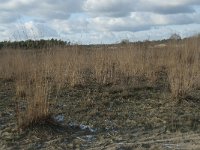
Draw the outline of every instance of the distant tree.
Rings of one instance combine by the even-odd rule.
[[[120,43],[121,44],[129,44],[131,42],[127,39],[122,39]]]
[[[175,33],[171,35],[169,39],[174,40],[181,40],[181,36],[179,34]]]
[[[19,48],[26,49],[47,49],[55,47],[65,47],[68,43],[70,46],[70,42],[68,42],[60,40],[55,39],[47,40],[42,39],[40,40],[34,40],[28,39],[30,40],[22,41],[16,41],[10,42],[12,41],[6,41],[0,42],[0,49],[5,48],[11,48],[15,49]]]

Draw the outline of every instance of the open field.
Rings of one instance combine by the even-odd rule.
[[[182,41],[167,41],[161,44],[151,42],[132,44],[106,45],[98,46],[68,46],[64,48],[54,48],[50,50],[36,50],[4,49],[0,50],[0,148],[5,149],[112,149],[120,150],[139,149],[200,149],[200,38],[190,38]]]

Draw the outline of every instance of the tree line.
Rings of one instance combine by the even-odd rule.
[[[66,45],[70,45],[70,42],[63,41],[61,40],[54,39],[46,40],[43,39],[39,40],[34,40],[18,41],[4,41],[0,42],[0,49],[6,48],[17,49],[48,49],[54,47],[65,47]]]

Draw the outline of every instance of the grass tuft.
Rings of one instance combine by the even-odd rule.
[[[102,46],[81,46],[69,46],[65,48],[59,48],[45,51],[12,50],[7,49],[1,50],[0,61],[0,78],[14,81],[16,86],[16,109],[18,124],[19,127],[26,126],[33,123],[39,122],[49,117],[51,113],[49,110],[49,101],[52,92],[56,91],[57,95],[62,88],[67,87],[85,86],[86,85],[95,83],[101,85],[121,85],[122,87],[131,86],[139,87],[145,83],[150,87],[158,84],[166,85],[170,90],[172,97],[172,101],[174,100],[183,98],[189,91],[200,87],[200,47],[198,38],[191,38],[186,40],[178,41],[166,42],[164,47],[160,47],[156,46],[156,42],[151,44],[146,43],[119,45],[110,45],[106,47]],[[160,74],[165,74],[165,79],[160,79]]]

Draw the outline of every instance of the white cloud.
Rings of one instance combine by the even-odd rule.
[[[200,2],[196,0],[188,1],[190,0],[181,0],[177,1],[171,0],[166,1],[158,0],[122,0],[124,1],[118,0],[109,0],[111,1],[103,0],[98,0],[100,1],[92,0],[86,0],[85,4],[84,2],[84,7],[85,11],[89,12],[92,16],[100,16],[98,15],[108,16],[119,17],[124,15],[125,16],[129,15],[130,12],[153,12],[165,14],[187,13],[190,13],[196,11],[190,6],[192,5],[196,5],[200,4]]]
[[[128,37],[129,38],[133,36],[137,33],[137,39],[144,38],[144,36],[139,36],[139,34],[144,35],[143,32],[150,33],[157,37],[162,37],[152,33],[156,29],[163,29],[162,33],[167,32],[165,28],[175,25],[182,26],[195,24],[198,26],[200,23],[200,0],[169,0],[165,1],[161,0],[100,0],[56,0],[58,1],[50,0],[0,0],[0,34],[1,40],[10,38],[9,37],[21,39],[25,37],[22,29],[26,31],[29,37],[40,38],[48,38],[55,37],[64,39],[68,39],[73,41],[96,42],[116,41],[122,38]]]

